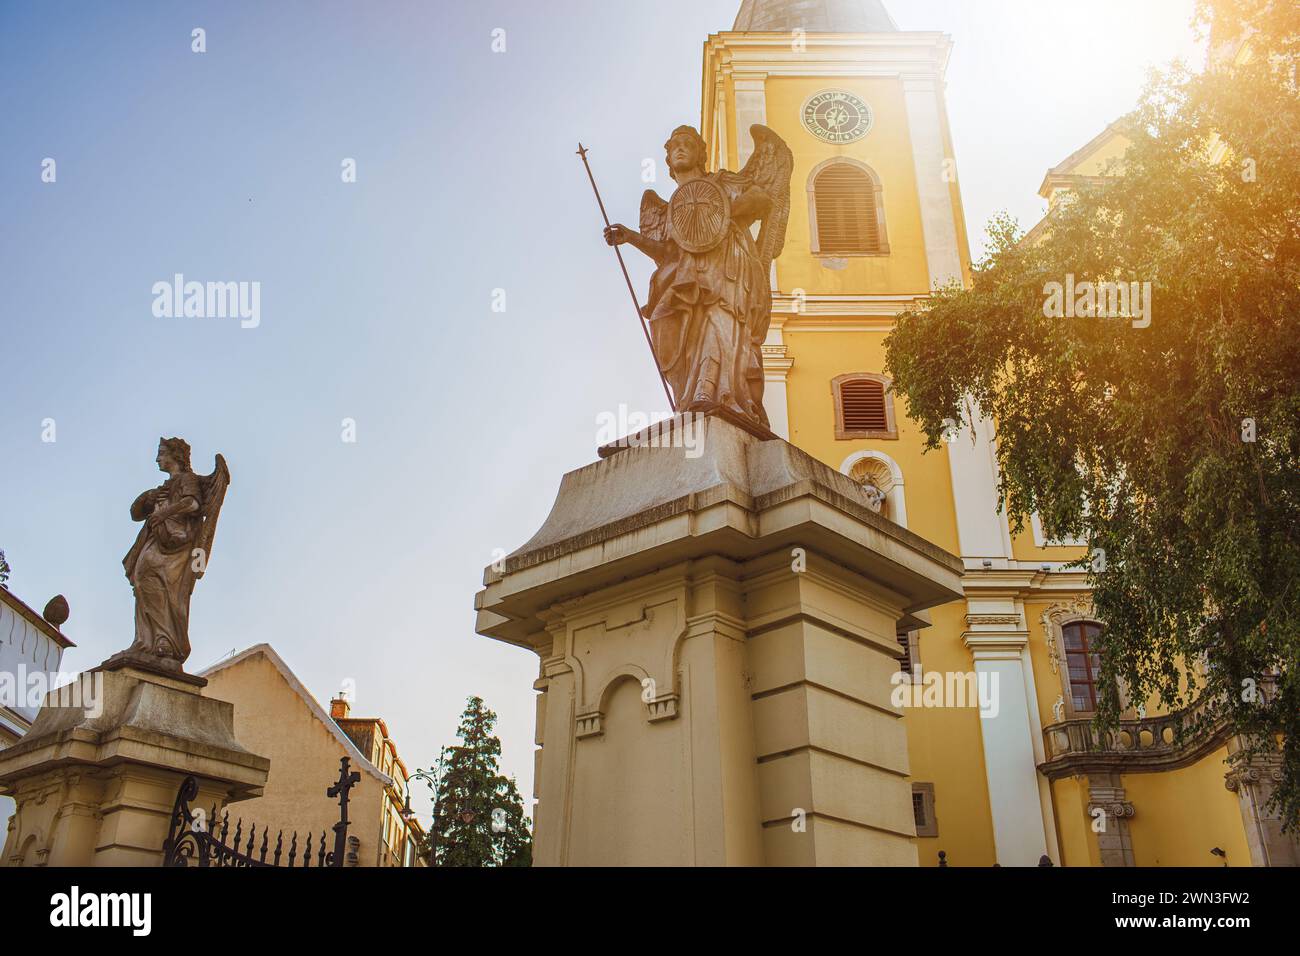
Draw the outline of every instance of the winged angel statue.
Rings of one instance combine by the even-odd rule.
[[[764,382],[761,352],[771,314],[770,262],[782,252],[790,208],[790,182],[793,160],[788,146],[771,128],[756,124],[750,128],[755,150],[740,173],[706,170],[707,143],[693,127],[678,126],[665,144],[667,165],[677,187],[667,203],[651,189],[643,193],[639,233],[619,223],[606,228],[604,237],[610,245],[629,244],[653,259],[656,265],[643,315],[649,320],[651,342],[659,367],[671,388],[678,411],[717,412],[769,429],[762,398]],[[751,225],[763,221],[756,241]]]
[[[132,519],[145,523],[123,563],[135,596],[135,640],[124,656],[138,658],[168,670],[180,670],[191,651],[188,633],[189,604],[195,581],[204,574],[210,555],[217,521],[230,476],[224,457],[217,454],[215,471],[208,476],[195,475],[190,466],[190,446],[181,438],[161,438],[156,459],[159,469],[170,475],[162,485],[138,495],[130,509]]]

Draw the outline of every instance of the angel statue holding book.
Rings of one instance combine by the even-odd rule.
[[[131,518],[144,524],[123,563],[135,597],[135,641],[121,656],[158,669],[179,671],[190,654],[188,627],[190,597],[196,580],[204,575],[210,555],[217,520],[230,476],[224,458],[217,454],[215,471],[208,476],[195,475],[190,466],[190,446],[181,438],[162,438],[159,445],[156,459],[159,469],[170,476],[161,486],[141,493],[130,507]]]
[[[605,228],[606,243],[631,245],[655,261],[648,302],[643,310],[657,363],[672,392],[677,412],[717,413],[768,431],[768,419],[763,404],[764,377],[761,348],[767,334],[771,310],[771,263],[783,248],[790,207],[791,150],[776,133],[762,124],[750,127],[755,149],[740,173],[706,170],[707,143],[693,127],[679,126],[665,144],[667,165],[677,186],[669,202],[647,189],[641,201],[639,232],[618,223]],[[757,240],[750,227],[761,219]]]

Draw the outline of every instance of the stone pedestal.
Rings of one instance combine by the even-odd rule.
[[[539,865],[917,865],[903,714],[889,700],[900,651],[897,632],[924,625],[922,610],[961,597],[960,560],[872,512],[859,485],[780,439],[763,440],[719,418],[707,418],[685,442],[627,443],[601,461],[566,475],[549,518],[533,539],[486,574],[477,600],[479,633],[530,649],[540,657],[534,861]],[[683,436],[682,423],[659,434]]]
[[[271,762],[242,748],[233,735],[233,705],[201,696],[202,679],[181,673],[163,674],[116,660],[48,696],[27,737],[0,753],[0,790],[17,802],[0,861],[0,866],[159,866],[177,792],[185,776],[194,775],[200,785],[194,806],[209,808],[260,795]]]

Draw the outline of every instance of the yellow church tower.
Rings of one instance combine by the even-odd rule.
[[[938,450],[924,453],[924,438],[891,391],[883,343],[898,314],[943,284],[970,281],[969,245],[943,91],[952,40],[943,33],[901,31],[880,0],[743,0],[732,30],[712,35],[704,43],[701,130],[710,148],[710,168],[740,169],[753,151],[750,126],[763,123],[781,136],[793,151],[792,206],[784,252],[773,264],[773,315],[764,353],[766,407],[774,432],[863,484],[883,515],[962,558],[964,599],[929,611],[929,626],[899,636],[910,766],[919,861],[934,866],[942,853],[954,865],[1190,865],[1263,865],[1293,862],[1292,848],[1261,809],[1262,794],[1248,775],[1225,776],[1228,738],[1174,743],[1168,715],[1134,708],[1116,740],[1099,740],[1090,725],[1096,701],[1097,656],[1089,648],[1098,631],[1084,572],[1064,566],[1083,555],[1079,542],[1048,542],[1037,519],[1015,536],[997,505],[993,423],[953,431]],[[1057,175],[1093,172],[1068,161],[1050,172]]]
[[[875,332],[881,341],[893,316],[935,286],[969,277],[969,253],[943,96],[943,77],[952,43],[944,34],[900,32],[881,3],[836,0],[744,0],[732,32],[711,36],[705,44],[701,129],[710,145],[713,167],[741,168],[752,150],[751,124],[770,125],[793,151],[792,207],[784,253],[775,264],[775,301],[766,358],[768,411],[774,431],[805,447],[817,429],[814,421],[791,415],[790,394],[814,369],[789,365],[789,354],[806,334]],[[802,401],[798,410],[815,415],[817,409]],[[854,335],[854,348],[866,340]]]

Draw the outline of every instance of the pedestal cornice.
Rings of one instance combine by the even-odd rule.
[[[683,561],[713,556],[744,562],[771,552],[808,548],[902,596],[904,612],[913,613],[960,597],[961,565],[957,557],[872,511],[859,484],[779,438],[761,441],[720,419],[708,418],[703,422],[698,457],[691,459],[683,448],[634,447],[566,475],[548,520],[529,542],[484,573],[484,588],[476,597],[478,632],[532,648],[536,641],[538,612],[576,594],[574,582],[582,575],[586,594],[597,581],[604,587]]]

